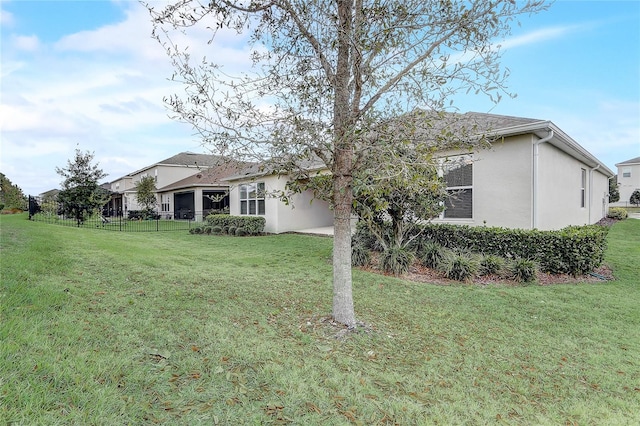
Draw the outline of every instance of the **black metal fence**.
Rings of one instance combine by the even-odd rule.
[[[114,231],[137,232],[185,231],[202,224],[208,212],[181,212],[175,215],[170,212],[144,212],[138,211],[116,212],[105,209],[96,212],[80,221],[75,218],[64,215],[59,204],[53,200],[43,200],[38,197],[29,196],[29,220],[64,226],[88,228]]]

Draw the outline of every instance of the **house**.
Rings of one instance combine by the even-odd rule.
[[[227,185],[219,182],[222,175],[238,172],[234,165],[238,167],[245,165],[236,163],[228,163],[219,156],[186,152],[182,152],[169,158],[126,175],[110,183],[111,199],[108,206],[108,215],[127,215],[127,212],[141,209],[136,200],[136,184],[143,178],[149,176],[154,177],[158,195],[159,211],[163,217],[195,219],[195,211],[201,212],[207,208],[219,207],[220,201],[217,205],[207,204],[207,200],[215,198],[222,192],[226,191]]]
[[[609,179],[615,174],[551,121],[480,113],[465,113],[460,118],[473,123],[476,128],[484,129],[493,141],[488,148],[474,150],[452,150],[440,152],[444,179],[452,196],[445,204],[445,211],[434,222],[527,229],[553,230],[572,225],[592,224],[605,217],[608,210]],[[266,231],[277,233],[332,225],[332,213],[327,203],[313,198],[310,192],[298,194],[291,206],[267,194],[284,189],[288,177],[272,172],[264,172],[255,167],[228,179],[232,188],[230,192],[230,211],[232,215],[260,215],[266,218]]]
[[[229,201],[230,215],[250,215],[263,216],[265,220],[265,231],[271,233],[281,233],[312,228],[333,226],[333,213],[326,201],[315,199],[311,191],[295,194],[291,196],[288,203],[283,202],[276,194],[286,190],[286,185],[289,179],[287,175],[278,174],[272,170],[264,170],[258,165],[252,165],[238,174],[227,177],[225,181],[230,184]],[[327,172],[325,166],[314,162],[305,170],[311,174]]]
[[[246,163],[220,159],[219,163],[215,163],[210,167],[185,178],[158,189],[157,193],[160,201],[160,217],[183,219],[193,219],[199,221],[211,213],[229,213],[229,183],[223,179],[237,173],[242,169],[248,167]]]
[[[629,203],[630,197],[635,190],[640,190],[640,156],[632,159],[616,164],[618,170],[617,179],[620,198],[619,202],[625,205]]]

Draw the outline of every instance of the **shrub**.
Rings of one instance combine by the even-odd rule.
[[[462,253],[448,252],[441,260],[438,265],[438,270],[441,271],[446,278],[458,281],[468,281],[476,275],[479,269],[479,264],[478,260],[468,253]]]
[[[445,249],[439,244],[435,242],[431,241],[427,241],[421,245],[420,252],[420,259],[422,264],[426,267],[436,269],[438,265],[445,255]]]
[[[369,264],[370,258],[370,251],[363,244],[359,243],[352,246],[352,266],[364,266]]]
[[[220,226],[225,233],[236,234],[229,232],[229,227],[234,227],[234,233],[236,228],[242,228],[246,231],[248,235],[259,235],[263,233],[266,222],[265,217],[255,216],[233,216],[226,214],[211,214],[206,217],[207,223],[212,226]]]
[[[623,208],[619,207],[612,207],[614,208],[610,208],[607,217],[619,220],[627,219],[628,215],[627,211]]]
[[[429,224],[423,227],[420,238],[424,240],[431,240],[449,249],[464,248],[476,252],[496,255],[505,258],[522,258],[531,259],[537,262],[542,271],[552,273],[584,274],[592,271],[602,263],[606,246],[606,236],[609,228],[594,225],[584,226],[571,226],[555,231],[526,230],[489,227],[472,227],[459,225]]]
[[[640,205],[640,190],[637,189],[631,194],[629,202],[632,204],[637,206]]]
[[[408,248],[402,247],[390,247],[382,253],[382,267],[385,272],[389,272],[395,275],[400,275],[408,271],[415,258],[414,254]]]
[[[233,225],[232,225],[228,227],[228,234],[233,236],[234,234],[235,236],[235,232],[237,228],[237,227]]]
[[[359,245],[364,249],[373,250],[376,246],[376,238],[370,231],[364,221],[359,221],[356,226],[356,231],[352,237],[352,246]]]
[[[488,255],[483,255],[480,260],[479,274],[482,275],[500,274],[504,268],[505,262],[503,258],[499,256],[490,254]]]
[[[235,235],[240,237],[249,235],[249,233],[243,228],[237,228],[235,231]]]
[[[199,226],[196,227],[190,229],[190,233],[192,229],[193,231],[193,233],[196,234],[202,234],[203,232],[203,228]]]
[[[211,233],[215,234],[219,234],[222,233],[222,227],[216,225],[211,227]]]
[[[204,226],[203,229],[203,233],[208,234],[206,235],[210,235],[212,232],[212,227],[210,226]]]
[[[532,260],[528,259],[521,258],[517,258],[510,262],[509,266],[509,270],[508,277],[513,279],[521,283],[530,283],[535,282],[537,278],[537,274],[538,266],[536,262]]]

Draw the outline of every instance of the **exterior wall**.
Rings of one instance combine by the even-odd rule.
[[[598,170],[592,171],[589,196],[590,210],[590,224],[596,223],[607,215],[609,207],[609,178]]]
[[[630,198],[632,194],[636,189],[640,189],[640,164],[621,164],[618,166],[618,172],[617,176],[619,188],[620,198],[619,202],[628,204]],[[631,173],[631,177],[623,177],[623,169],[630,168]]]
[[[140,210],[143,208],[136,202],[136,191],[135,186],[143,176],[150,176],[156,178],[156,188],[162,188],[187,177],[191,176],[198,171],[195,167],[163,165],[156,165],[145,170],[118,180],[111,183],[112,191],[122,193],[124,205],[126,206],[126,211],[135,210]],[[158,194],[157,199],[158,208],[160,208],[161,199]],[[201,189],[200,192],[200,205],[202,194]],[[198,194],[196,194],[196,200],[198,200]],[[120,188],[115,189],[116,185]],[[202,211],[201,207],[198,211]]]
[[[292,203],[287,205],[277,198],[267,196],[265,200],[265,231],[271,233],[280,233],[318,227],[331,226],[333,222],[333,213],[326,202],[314,199],[311,192],[306,192],[292,197]],[[264,182],[266,193],[285,189],[286,177],[270,176],[265,176],[251,180],[233,182],[230,191],[230,215],[240,215],[239,190],[239,184],[253,182]]]
[[[489,226],[526,229],[532,229],[534,210],[534,152],[533,143],[538,138],[531,134],[507,138],[502,142],[495,143],[488,149],[483,149],[473,154],[473,219],[435,219],[433,223],[448,223],[475,226]],[[539,147],[538,163],[537,230],[556,230],[571,225],[593,224],[605,216],[608,209],[608,179],[606,175],[590,167],[548,143],[541,143]],[[585,206],[581,208],[581,169],[586,169]],[[464,153],[451,151],[443,154],[451,155]]]
[[[496,142],[489,148],[473,153],[473,219],[434,219],[433,223],[443,223],[460,224],[474,226],[484,226],[518,228],[527,229],[531,227],[532,186],[531,135],[525,135],[505,139],[505,142]],[[450,151],[442,154],[447,155],[461,154],[465,152]]]
[[[474,224],[490,226],[527,229],[531,228],[532,210],[532,135],[522,135],[505,139],[504,141],[494,143],[491,148],[479,151],[474,156],[474,220]]]
[[[604,175],[549,144],[545,143],[539,146],[539,194],[538,229],[545,230],[555,230],[571,225],[582,225],[595,223],[603,217],[603,203],[606,211],[608,201],[606,197],[608,193],[608,178]],[[585,207],[581,206],[582,169],[586,170]]]
[[[135,184],[140,181],[141,177],[148,176],[155,177],[156,181],[156,188],[162,188],[180,180],[193,175],[198,171],[195,167],[162,165],[157,165],[135,174],[131,175],[132,183],[132,187],[135,188]]]

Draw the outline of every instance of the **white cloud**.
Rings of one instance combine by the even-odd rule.
[[[6,29],[6,27],[10,27],[14,25],[15,21],[13,14],[7,11],[0,8],[0,25],[4,26]]]
[[[563,37],[570,32],[576,31],[584,27],[577,25],[571,25],[567,26],[559,26],[544,28],[506,39],[506,40],[498,44],[501,49],[507,49],[545,42]]]
[[[10,40],[10,44],[15,48],[22,51],[35,51],[39,49],[40,45],[40,41],[36,35],[26,36],[13,35]]]

